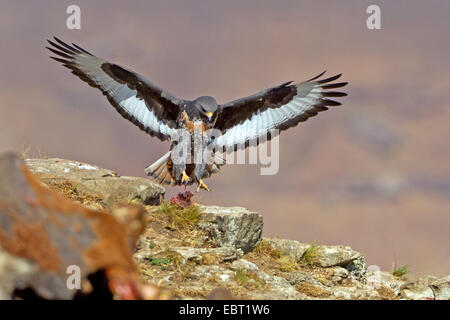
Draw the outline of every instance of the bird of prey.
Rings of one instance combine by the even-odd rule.
[[[46,48],[56,55],[51,58],[61,63],[82,80],[101,91],[116,110],[124,117],[152,136],[172,142],[170,151],[146,169],[147,174],[155,179],[158,183],[172,185],[190,185],[197,182],[197,191],[202,188],[209,190],[203,180],[219,170],[226,163],[216,150],[235,150],[247,147],[250,141],[256,141],[257,145],[262,138],[269,139],[273,128],[282,131],[295,126],[331,106],[337,106],[342,104],[329,98],[346,96],[346,93],[333,90],[345,86],[348,82],[335,82],[342,74],[322,79],[324,72],[309,80],[294,84],[290,81],[267,89],[253,95],[219,105],[213,97],[203,96],[193,100],[186,100],[176,97],[137,73],[116,64],[97,57],[75,44],[69,45],[54,36],[54,41],[48,40],[50,47]],[[177,143],[174,138],[180,129],[187,131],[193,138],[197,130],[204,132],[210,129],[220,130],[221,136],[211,138],[202,144],[202,150],[211,150],[202,161],[173,161],[173,156]],[[188,150],[187,154],[193,155]]]

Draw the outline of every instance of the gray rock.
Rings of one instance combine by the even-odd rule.
[[[364,256],[360,256],[347,264],[346,263],[345,267],[350,273],[351,277],[356,280],[360,281],[363,283],[367,282],[366,281],[366,275],[367,269],[364,260]]]
[[[449,300],[450,298],[450,275],[442,278],[429,277],[429,285],[432,290],[434,294],[435,299],[442,300]]]
[[[267,274],[266,272],[260,271],[257,274],[258,278],[264,281],[265,285],[264,290],[260,290],[252,292],[252,299],[256,299],[283,300],[290,300],[294,299],[296,300],[305,299],[309,298],[304,294],[299,292],[285,279],[281,277]]]
[[[309,244],[301,243],[297,241],[293,240],[273,238],[264,238],[264,240],[268,241],[272,246],[279,250],[283,255],[287,255],[292,257],[296,262],[300,261],[305,252],[310,246]]]
[[[360,253],[355,251],[347,246],[337,246],[319,245],[311,248],[311,250],[307,252],[308,260],[311,264],[323,267],[342,266],[346,266],[353,261],[361,257]]]
[[[233,261],[237,259],[242,255],[242,251],[231,247],[209,248],[204,248],[182,247],[171,247],[170,250],[180,255],[184,259],[183,262],[192,261],[198,263],[202,263],[205,255],[211,255],[217,258],[218,262],[222,262]]]
[[[207,206],[201,206],[200,208],[203,213],[201,225],[202,227],[211,231],[216,241],[222,246],[230,246],[241,249],[246,253],[250,251],[254,248],[261,238],[263,226],[263,219],[261,215],[241,207],[229,207]]]
[[[245,271],[252,272],[258,272],[259,270],[258,266],[255,264],[251,262],[244,259],[240,259],[235,261],[234,261],[231,266],[231,269],[235,270],[240,269],[247,270]]]
[[[129,202],[133,200],[137,200],[147,205],[158,205],[164,197],[165,191],[163,187],[145,178],[121,176],[110,170],[103,169],[96,166],[75,161],[53,158],[49,159],[29,159],[25,160],[26,164],[33,173],[44,183],[59,183],[68,182],[74,185],[79,191],[100,196],[105,204],[109,205],[122,202]]]
[[[330,289],[335,299],[343,299],[347,300],[362,299],[371,299],[378,298],[379,296],[378,292],[374,289],[370,287],[346,286],[337,286]]]
[[[195,266],[195,270],[196,271],[192,272],[191,279],[196,280],[205,280],[205,278],[210,277],[215,277],[219,280],[223,282],[227,282],[233,279],[235,274],[234,272],[223,267],[216,265],[198,265],[200,266]]]
[[[401,286],[400,290],[402,298],[414,300],[434,299],[434,294],[433,290],[429,287],[427,279],[419,279],[419,280],[412,282],[407,283]]]
[[[321,284],[316,278],[303,272],[296,271],[294,272],[290,272],[285,274],[284,276],[287,281],[292,285],[294,286],[299,283],[301,282],[305,282],[313,285],[320,286]]]
[[[350,276],[350,272],[346,269],[342,267],[336,266],[338,267],[332,267],[332,276],[331,281],[334,283],[340,283],[345,279],[346,279]]]

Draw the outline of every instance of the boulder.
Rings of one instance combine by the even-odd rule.
[[[43,182],[47,184],[70,183],[78,190],[82,192],[99,196],[106,205],[123,202],[127,203],[131,201],[136,200],[148,205],[158,205],[164,197],[165,191],[163,187],[145,178],[121,176],[110,170],[100,168],[96,166],[76,161],[53,158],[48,159],[27,159],[25,162],[29,169]]]
[[[280,250],[281,254],[291,256],[296,262],[300,261],[306,251],[310,246],[309,244],[301,243],[297,241],[293,240],[274,238],[263,238],[268,242],[274,247],[279,250]]]
[[[263,227],[263,219],[261,215],[241,207],[199,206],[202,213],[200,225],[204,228],[211,231],[215,240],[217,241],[220,246],[229,246],[241,249],[245,253],[251,251],[256,245],[260,241]]]
[[[360,253],[347,246],[313,245],[304,253],[303,258],[307,263],[318,266],[323,267],[342,266],[346,266],[355,260],[362,257]]]

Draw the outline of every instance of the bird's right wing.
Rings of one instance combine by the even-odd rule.
[[[61,63],[82,80],[94,87],[100,89],[114,107],[122,116],[138,126],[142,130],[162,140],[170,139],[176,128],[176,122],[183,100],[176,97],[165,91],[138,74],[122,67],[99,58],[93,55],[75,44],[69,45],[55,37],[53,41],[48,41],[51,46],[46,48],[59,57],[50,57]]]

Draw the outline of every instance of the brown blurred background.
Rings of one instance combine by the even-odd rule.
[[[349,245],[366,255],[368,264],[376,264],[389,271],[394,260],[399,264],[410,264],[414,274],[448,274],[450,270],[449,230],[450,224],[450,44],[448,40],[450,1],[364,1],[358,0],[336,1],[84,1],[1,1],[0,20],[0,112],[0,152],[7,150],[28,151],[28,155],[67,158],[95,164],[128,175],[144,176],[144,167],[160,157],[169,145],[147,135],[120,117],[100,93],[88,86],[50,59],[44,47],[46,39],[56,35],[69,42],[75,42],[97,55],[135,70],[176,95],[188,99],[203,95],[213,95],[222,103],[289,80],[302,81],[327,69],[330,75],[343,72],[345,80],[350,82],[344,104],[282,134],[280,141],[280,172],[274,176],[260,176],[258,166],[229,166],[206,182],[214,191],[201,193],[199,201],[209,204],[246,207],[264,214],[266,236],[277,236],[308,242]],[[372,31],[366,28],[366,9],[369,4],[381,5],[382,30]],[[66,25],[66,7],[74,3],[81,7],[82,30],[67,30]],[[168,189],[168,196],[172,195],[179,189]]]

